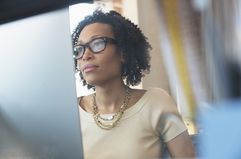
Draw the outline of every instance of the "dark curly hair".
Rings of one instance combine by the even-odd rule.
[[[143,77],[145,73],[149,72],[150,68],[150,63],[149,65],[150,57],[149,53],[151,46],[142,32],[138,26],[133,23],[128,19],[125,18],[115,11],[110,11],[106,13],[99,9],[96,9],[92,15],[86,16],[84,20],[80,22],[74,30],[72,35],[72,39],[73,45],[77,44],[80,34],[84,27],[90,24],[95,23],[101,23],[108,24],[113,28],[114,37],[117,41],[117,46],[124,59],[124,63],[122,66],[122,78],[126,80],[126,84],[134,86],[141,82],[141,78]],[[88,84],[83,77],[82,73],[80,71],[80,76],[83,81],[83,86],[87,85],[89,89],[95,87]],[[75,60],[75,67],[77,71],[77,60]]]

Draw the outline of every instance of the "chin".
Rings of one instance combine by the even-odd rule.
[[[94,86],[99,82],[96,80],[85,79],[87,83],[88,84]]]

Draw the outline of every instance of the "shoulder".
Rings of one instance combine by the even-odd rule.
[[[165,90],[161,88],[155,88],[157,87],[148,89],[146,97],[146,104],[148,104],[148,108],[152,110],[160,113],[160,111],[163,112],[177,112],[177,106],[176,102],[172,96]]]
[[[169,93],[165,90],[161,88],[155,87],[148,89],[148,93],[149,91],[152,95],[159,96],[167,98],[171,98],[170,97]]]
[[[148,98],[155,101],[166,102],[173,101],[173,99],[167,91],[161,88],[153,87],[155,88],[152,88],[148,89],[147,94],[148,94]]]
[[[172,101],[173,103],[173,99],[172,98],[164,89],[156,87],[154,87],[146,90],[144,89],[132,89],[132,103],[140,102],[138,103],[143,104],[148,104],[148,105],[153,103],[154,104],[159,103],[160,106],[160,103],[164,103]]]
[[[147,106],[145,108],[149,113],[150,124],[156,132],[157,134],[161,135],[163,139],[165,142],[169,141],[175,137],[179,134],[186,130],[186,127],[182,119],[182,117],[178,110],[177,104],[176,103],[172,96],[167,93],[168,92],[160,88],[153,88],[148,90],[149,91],[148,100]]]
[[[83,96],[78,97],[79,102],[79,106],[84,110],[87,112],[92,112],[93,97],[93,94],[89,94],[91,95]]]

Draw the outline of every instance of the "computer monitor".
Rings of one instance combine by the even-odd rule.
[[[78,104],[75,85],[74,68],[74,63],[72,57],[72,47],[70,30],[69,25],[68,8],[63,8],[57,10],[10,22],[0,25],[0,159],[8,159],[12,158],[25,159],[81,159],[83,156],[80,124],[79,119]]]

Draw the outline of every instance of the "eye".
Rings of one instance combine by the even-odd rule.
[[[82,46],[77,46],[76,49],[77,52],[82,53],[84,49],[84,47]]]
[[[91,49],[95,52],[97,52],[102,51],[105,47],[105,41],[102,39],[97,39],[93,40],[90,44]]]
[[[78,58],[82,56],[85,48],[83,47],[85,46],[80,45],[75,47],[74,48],[74,56]]]

